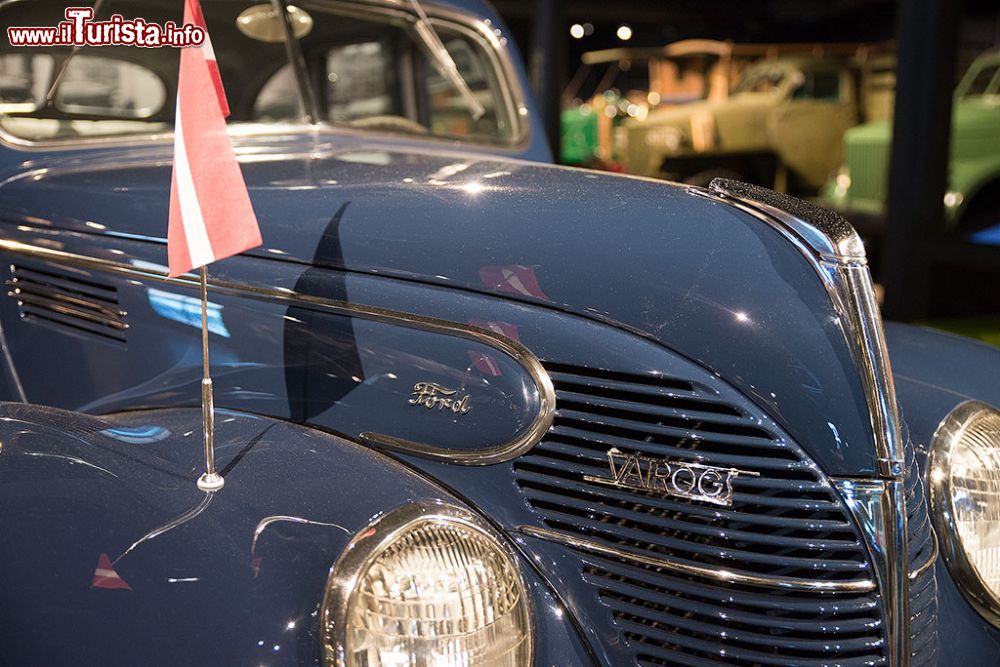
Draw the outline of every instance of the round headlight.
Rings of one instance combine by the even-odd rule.
[[[987,404],[971,401],[957,406],[941,424],[934,436],[929,463],[931,514],[951,574],[967,599],[989,621],[1000,628],[1000,412]]]
[[[531,663],[532,641],[531,615],[526,589],[513,553],[489,527],[483,525],[468,511],[445,505],[413,504],[385,515],[357,535],[331,571],[323,608],[323,640],[326,664],[347,667],[523,666]]]

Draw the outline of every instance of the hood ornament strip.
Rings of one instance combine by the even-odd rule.
[[[862,242],[849,222],[837,214],[786,195],[755,186],[725,179],[715,179],[707,190],[691,188],[692,194],[720,202],[738,209],[769,225],[797,247],[814,269],[825,288],[840,319],[849,351],[853,359],[866,400],[871,423],[881,490],[877,504],[883,527],[875,537],[879,542],[869,544],[878,567],[887,630],[888,662],[889,667],[904,667],[909,664],[909,555],[907,541],[907,516],[904,485],[905,456],[895,392],[882,323]]]
[[[869,592],[875,589],[875,582],[869,578],[842,580],[803,579],[776,575],[755,575],[727,570],[716,567],[680,561],[667,556],[652,556],[612,546],[567,532],[522,524],[517,530],[522,534],[544,540],[561,544],[586,553],[620,559],[634,563],[663,569],[679,574],[699,577],[719,582],[763,587],[783,590],[824,591],[847,593]]]
[[[265,287],[213,278],[209,283],[213,293],[236,296],[265,302],[286,304],[420,330],[443,333],[483,344],[512,359],[524,369],[532,380],[538,393],[538,411],[533,421],[510,441],[494,447],[469,451],[457,451],[377,433],[365,432],[360,434],[360,439],[378,448],[398,451],[436,460],[465,465],[487,465],[511,460],[533,448],[550,428],[555,416],[555,390],[549,374],[534,354],[520,343],[494,331],[460,323],[404,312],[310,295],[283,288]],[[186,274],[177,278],[168,277],[165,268],[141,267],[106,259],[91,257],[0,238],[0,250],[9,253],[142,280],[198,289],[201,281],[193,274]]]

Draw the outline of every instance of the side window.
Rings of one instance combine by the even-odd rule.
[[[389,47],[378,40],[335,47],[329,50],[326,57],[327,115],[331,122],[348,122],[362,118],[402,113],[394,95],[394,75],[395,69]]]
[[[821,71],[808,73],[802,77],[802,81],[793,94],[793,99],[810,99],[831,102],[839,102],[841,98],[840,75],[838,71]]]
[[[301,114],[298,89],[292,69],[286,64],[274,74],[261,89],[254,102],[253,116],[254,120],[266,122],[270,121],[293,120],[300,118]]]
[[[442,30],[442,39],[460,73],[479,102],[484,106],[485,113],[476,119],[454,86],[431,64],[427,83],[431,128],[431,132],[436,135],[455,137],[469,137],[496,140],[500,138],[500,129],[497,116],[496,101],[494,94],[495,85],[489,79],[491,69],[485,59],[485,54],[462,36],[449,34]]]
[[[140,65],[121,59],[82,53],[74,54],[67,63],[51,104],[47,104],[46,98],[56,76],[56,58],[48,53],[0,54],[0,121],[5,129],[15,135],[31,140],[39,140],[125,133],[147,130],[154,124],[144,122],[163,111],[167,96],[167,86],[154,72]]]
[[[78,55],[70,59],[58,88],[54,102],[57,109],[68,114],[88,114],[128,119],[141,119],[148,118],[162,110],[167,94],[164,84],[154,73],[139,65],[124,61],[89,55]]]
[[[982,96],[991,93],[997,92],[997,85],[991,85],[1000,70],[1000,65],[994,65],[992,66],[985,66],[978,70],[966,89],[965,96]]]
[[[8,113],[20,111],[30,111],[38,108],[45,98],[54,67],[54,59],[50,54],[0,54],[0,113]]]

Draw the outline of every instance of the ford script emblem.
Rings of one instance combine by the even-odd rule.
[[[472,408],[470,395],[459,395],[458,390],[447,388],[431,382],[419,382],[414,385],[414,389],[408,402],[412,406],[422,406],[430,410],[448,411],[463,415],[468,413]]]
[[[584,480],[629,489],[639,490],[726,506],[732,506],[732,480],[738,476],[759,476],[759,473],[705,465],[677,459],[660,459],[639,454],[626,454],[615,447],[606,452],[612,477],[608,478],[586,475]]]

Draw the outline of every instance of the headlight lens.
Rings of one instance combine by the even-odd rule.
[[[519,666],[530,664],[532,647],[530,610],[526,590],[513,555],[488,528],[480,525],[471,514],[458,508],[435,505],[409,506],[386,516],[358,536],[333,570],[324,605],[324,626],[327,663],[355,667]]]
[[[967,402],[957,407],[942,423],[934,437],[929,468],[930,472],[932,515],[938,535],[943,544],[945,557],[954,578],[972,604],[993,623],[1000,625],[1000,412],[988,405],[977,402]]]

